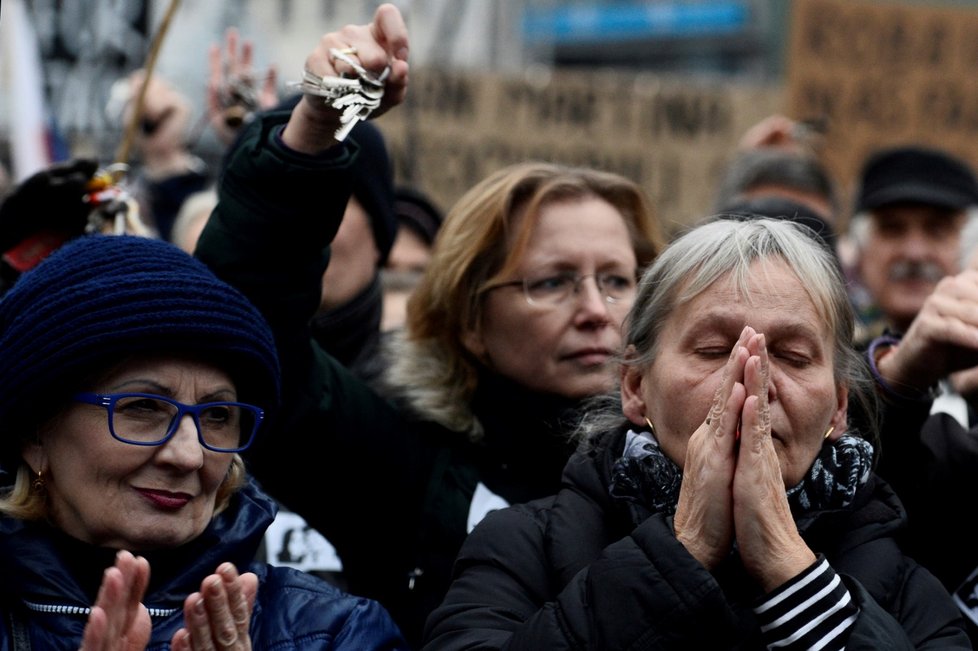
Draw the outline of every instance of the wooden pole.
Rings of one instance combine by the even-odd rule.
[[[124,136],[115,156],[115,162],[127,164],[134,139],[142,117],[146,91],[153,73],[161,46],[172,19],[180,3],[180,0],[171,0],[167,10],[151,45],[144,68],[144,79],[134,103],[129,122],[126,128]]]

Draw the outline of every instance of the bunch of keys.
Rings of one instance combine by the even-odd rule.
[[[384,93],[385,82],[390,72],[390,65],[379,74],[368,71],[348,55],[348,51],[332,48],[329,54],[336,60],[342,61],[353,68],[357,78],[339,77],[320,77],[307,70],[303,71],[302,81],[291,85],[298,88],[304,93],[324,98],[333,108],[342,111],[340,119],[341,124],[334,134],[334,138],[340,142],[345,139],[357,122],[368,119],[371,113],[379,107]]]

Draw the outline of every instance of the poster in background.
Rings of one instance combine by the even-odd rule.
[[[794,0],[787,63],[786,106],[790,117],[822,121],[828,126],[819,153],[849,198],[854,191],[862,161],[876,148],[913,143],[942,148],[978,167],[978,77],[974,73],[978,60],[978,10],[849,0]]]
[[[718,178],[742,133],[767,115],[781,110],[782,92],[779,88],[740,86],[729,83],[699,83],[634,74],[581,71],[513,77],[487,73],[455,72],[433,69],[412,69],[408,103],[377,119],[392,152],[397,180],[414,182],[446,210],[468,189],[492,172],[508,164],[531,159],[594,167],[624,175],[643,186],[670,231],[675,231],[709,213]]]

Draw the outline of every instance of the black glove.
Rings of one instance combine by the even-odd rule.
[[[56,230],[71,236],[83,234],[92,206],[82,201],[88,186],[98,168],[97,161],[88,159],[77,159],[67,162],[54,164],[26,179],[13,190],[0,205],[0,252],[6,251],[33,234],[45,230]]]

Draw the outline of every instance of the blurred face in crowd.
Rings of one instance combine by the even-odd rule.
[[[384,303],[381,329],[387,331],[403,326],[406,319],[407,302],[431,258],[431,246],[411,228],[402,224],[399,228],[382,273],[384,293]]]
[[[643,425],[646,417],[652,421],[663,452],[680,466],[684,465],[689,438],[706,420],[732,351],[746,324],[765,336],[769,359],[769,405],[771,433],[786,487],[797,485],[816,458],[828,427],[835,427],[834,434],[839,437],[845,430],[848,391],[837,383],[834,373],[833,334],[796,275],[782,259],[773,258],[752,262],[748,282],[749,300],[727,274],[689,301],[678,306],[670,316],[656,342],[656,356],[647,369],[626,368],[622,381],[623,408],[627,417],[637,425]]]
[[[28,446],[23,455],[34,471],[42,470],[53,524],[74,538],[95,545],[134,551],[182,545],[202,533],[214,515],[217,492],[228,473],[233,454],[207,450],[200,444],[194,419],[186,414],[172,437],[161,446],[140,446],[117,441],[110,433],[106,408],[97,405],[73,403],[44,427],[38,443]],[[123,363],[87,390],[100,394],[137,392],[161,395],[188,404],[236,400],[236,390],[229,376],[217,367],[196,361],[145,356]]]
[[[385,268],[393,271],[418,273],[423,272],[431,258],[431,246],[418,233],[402,224],[399,228],[388,257]]]
[[[533,390],[576,399],[609,389],[612,383],[611,356],[619,352],[621,341],[620,326],[634,298],[637,261],[627,227],[621,213],[606,200],[592,196],[543,204],[512,278],[503,280],[485,293],[482,324],[462,337],[466,347],[489,368]],[[619,298],[612,302],[608,300],[609,292]]]
[[[905,331],[941,278],[959,272],[960,241],[961,233],[966,218],[964,212],[916,203],[899,203],[874,209],[869,218],[868,230],[861,251],[859,265],[862,280],[878,306],[889,320],[898,328]]]
[[[330,262],[323,275],[320,309],[325,311],[335,309],[345,304],[357,296],[371,283],[377,271],[380,254],[373,234],[370,217],[365,208],[356,198],[351,196],[338,230],[330,246]]]

